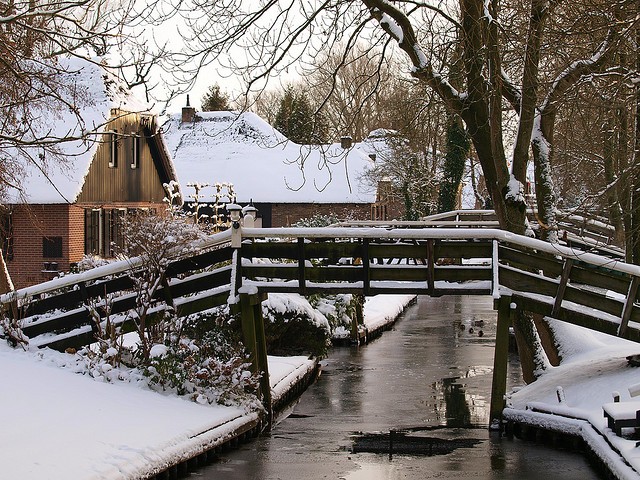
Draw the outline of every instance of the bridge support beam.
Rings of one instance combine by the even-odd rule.
[[[250,354],[253,373],[261,373],[260,386],[260,393],[267,415],[267,428],[271,430],[273,416],[271,390],[268,365],[264,322],[262,311],[261,302],[266,299],[266,295],[255,292],[246,292],[242,287],[239,291],[240,299],[240,309],[241,323],[244,343]]]
[[[499,425],[502,417],[502,412],[505,406],[505,400],[507,381],[508,353],[509,343],[509,328],[511,324],[511,297],[503,296],[496,300],[498,313],[492,384],[492,388],[490,408],[490,424],[491,428]]]

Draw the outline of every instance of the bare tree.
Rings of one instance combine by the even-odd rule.
[[[244,76],[249,91],[262,90],[269,78],[287,75],[296,70],[303,75],[320,67],[340,71],[349,61],[341,61],[332,67],[327,58],[356,58],[363,55],[355,47],[366,43],[368,51],[381,53],[376,58],[389,58],[403,52],[404,71],[433,90],[450,112],[461,117],[473,143],[494,206],[503,228],[520,233],[525,233],[525,206],[523,194],[527,168],[532,152],[536,165],[538,200],[544,215],[542,220],[553,241],[555,198],[549,164],[553,149],[553,127],[564,97],[582,79],[602,69],[617,46],[619,37],[626,34],[625,26],[612,17],[615,9],[636,8],[635,3],[622,0],[607,4],[595,0],[561,5],[556,1],[533,0],[524,5],[501,7],[497,0],[422,3],[408,0],[303,0],[288,2],[265,0],[250,2],[235,0],[207,5],[182,0],[173,4],[173,13],[185,16],[188,28],[184,33],[185,52],[170,59],[164,68],[182,73],[182,80],[193,78],[200,68],[214,59],[223,62],[225,67]],[[564,40],[573,45],[572,31],[586,23],[593,27],[590,36],[578,35],[582,48],[556,50],[557,44],[547,45],[545,34],[564,29]],[[461,86],[455,88],[447,58],[457,42],[462,44]],[[515,111],[517,137],[510,138],[506,129],[505,107]],[[515,146],[513,155],[505,153],[511,143]],[[327,50],[334,52],[330,57],[324,54]],[[199,15],[186,15],[197,10]]]

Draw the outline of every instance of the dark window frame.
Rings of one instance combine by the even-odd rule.
[[[130,146],[130,169],[136,169],[140,167],[141,143],[141,138],[138,133],[131,134],[129,142]]]
[[[108,164],[109,168],[118,168],[118,152],[119,146],[118,135],[118,131],[115,129],[109,132],[110,138],[109,143],[110,147],[109,158],[109,162]]]
[[[56,259],[63,258],[63,240],[62,236],[42,236],[42,258],[51,258]]]

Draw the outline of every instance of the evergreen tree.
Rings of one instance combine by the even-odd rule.
[[[219,85],[215,84],[210,86],[208,91],[202,98],[202,106],[201,104],[202,111],[226,111],[230,110],[228,94],[221,92]]]
[[[297,91],[291,86],[286,89],[275,119],[275,128],[292,141],[301,144],[307,144],[316,143],[318,139],[314,133],[314,117],[310,103],[305,93]]]

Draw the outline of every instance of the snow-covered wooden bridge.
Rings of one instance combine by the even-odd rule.
[[[438,296],[445,295],[492,295],[499,314],[493,380],[492,419],[500,415],[506,383],[507,344],[512,314],[519,309],[547,316],[634,341],[640,341],[640,306],[637,301],[640,267],[623,263],[618,259],[516,235],[494,228],[494,221],[468,215],[462,220],[438,219],[420,224],[388,224],[384,226],[268,229],[239,227],[212,236],[188,256],[174,259],[168,266],[155,297],[155,314],[170,308],[182,317],[228,303],[240,307],[253,333],[249,335],[259,356],[267,354],[255,342],[255,324],[260,323],[260,301],[271,292],[296,292],[302,294],[347,292],[368,295],[395,293]],[[62,350],[81,347],[95,341],[96,313],[103,318],[108,314],[104,299],[110,295],[108,310],[110,320],[132,330],[133,322],[127,314],[137,303],[130,272],[145,268],[144,259],[134,258],[3,295],[0,299],[7,313],[21,319],[22,329],[34,345]]]

